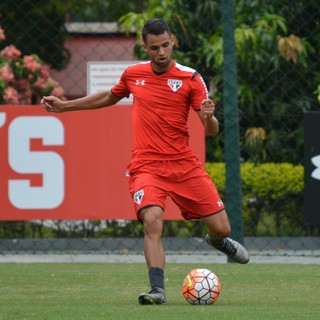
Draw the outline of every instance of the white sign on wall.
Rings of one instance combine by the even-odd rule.
[[[124,70],[129,66],[141,62],[139,61],[115,61],[105,62],[101,61],[99,62],[88,62],[87,67],[87,94],[91,94],[102,91],[109,90],[116,84],[117,84]],[[132,104],[133,100],[132,94],[130,97],[122,99],[121,102],[123,104]]]

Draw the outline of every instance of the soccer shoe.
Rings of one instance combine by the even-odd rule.
[[[241,264],[246,264],[249,262],[250,258],[248,253],[246,249],[238,242],[229,238],[225,238],[222,245],[218,245],[214,243],[208,234],[206,236],[206,242],[218,250],[224,253],[233,260]]]
[[[155,288],[148,293],[144,293],[140,294],[139,299],[138,297],[139,303],[139,304],[144,305],[163,304],[167,304],[165,292],[165,290],[161,288]]]

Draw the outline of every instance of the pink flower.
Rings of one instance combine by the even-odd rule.
[[[20,103],[18,104],[25,105],[30,105],[32,104],[32,100],[31,97],[26,96],[25,93],[21,93],[19,96],[20,100]]]
[[[31,104],[32,100],[32,93],[30,84],[26,79],[22,79],[17,82],[17,86],[22,90],[19,94],[20,102],[20,104]]]
[[[12,69],[8,63],[5,63],[3,67],[1,68],[0,69],[0,78],[2,78],[6,83],[10,83],[14,78],[14,75]]]
[[[11,60],[15,60],[19,58],[21,55],[21,51],[17,49],[14,45],[10,45],[6,47],[0,52],[0,56],[6,57],[7,58]]]
[[[23,59],[25,66],[26,69],[32,72],[36,72],[36,71],[41,69],[41,64],[35,59],[34,55],[30,55],[28,56],[24,56]]]
[[[27,80],[31,82],[34,80],[34,75],[32,74],[28,74],[27,76]]]
[[[43,78],[41,77],[40,76],[34,84],[34,87],[35,89],[40,91],[46,88],[46,80]]]
[[[51,92],[62,99],[65,100],[63,88],[59,84],[59,83],[50,76],[50,71],[49,66],[44,64],[37,54],[33,54],[26,56],[22,56],[21,51],[17,49],[14,45],[9,45],[0,52],[0,104],[9,104],[13,105],[39,103],[40,99],[43,95],[49,95]],[[6,38],[3,30],[0,26],[0,42]]]
[[[16,105],[20,103],[18,93],[14,88],[9,86],[3,92],[3,99],[5,104],[9,104]]]
[[[47,80],[47,86],[51,88],[53,88],[59,85],[58,82],[51,77],[50,76]]]
[[[27,79],[20,79],[16,81],[15,82],[15,87],[20,91],[25,92],[25,96],[26,95],[31,97],[32,93],[31,90],[31,86]]]
[[[6,39],[4,31],[0,26],[0,42]]]
[[[44,66],[41,66],[40,72],[42,77],[46,79],[50,76],[49,71],[49,67],[46,65],[42,65]]]
[[[65,99],[64,94],[64,89],[59,85],[57,86],[52,90],[51,95],[53,95],[57,97],[62,99],[63,100]]]

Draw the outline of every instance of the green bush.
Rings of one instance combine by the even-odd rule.
[[[293,165],[289,163],[274,163],[254,164],[249,162],[241,164],[243,211],[243,215],[245,235],[252,236],[258,235],[271,236],[275,235],[280,236],[303,235],[305,231],[304,225],[303,208],[304,168],[300,165]],[[223,200],[225,190],[225,163],[206,163],[206,169],[215,183]]]

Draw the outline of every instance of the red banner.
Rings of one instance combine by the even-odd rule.
[[[77,220],[136,219],[131,198],[129,194],[125,171],[131,155],[132,136],[131,121],[131,106],[125,105],[118,105],[103,109],[88,111],[81,111],[58,114],[47,113],[41,106],[0,106],[0,220],[31,220],[36,219]],[[191,142],[200,159],[204,164],[205,146],[205,140],[202,126],[195,112],[191,111],[189,122]],[[164,217],[168,220],[181,219],[180,213],[169,198],[167,210]]]

